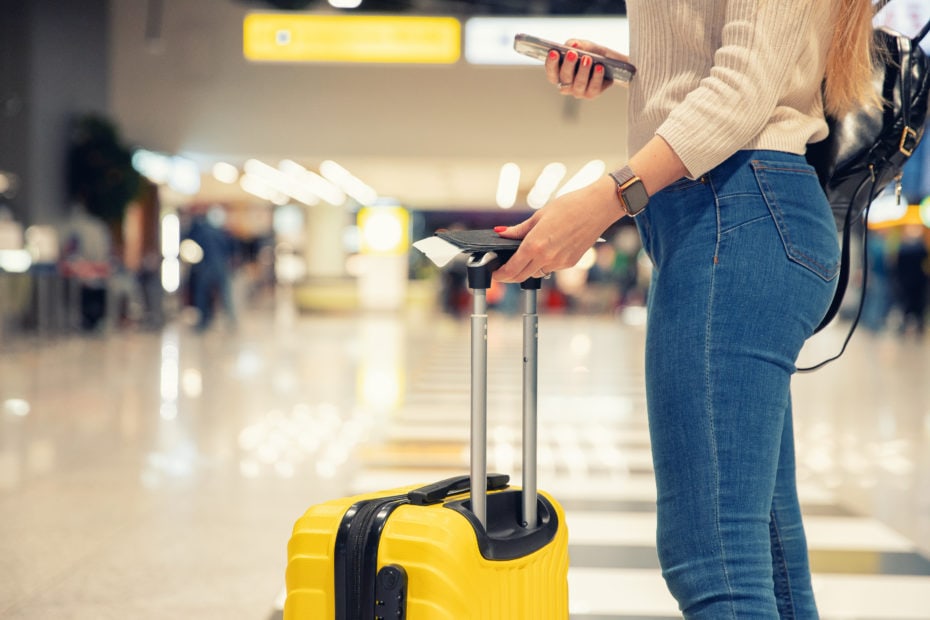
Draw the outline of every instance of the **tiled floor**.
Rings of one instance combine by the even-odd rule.
[[[467,471],[468,419],[468,322],[428,314],[301,317],[270,311],[248,313],[237,332],[214,331],[201,335],[178,323],[158,333],[123,332],[104,338],[74,337],[40,344],[21,340],[1,343],[0,364],[0,617],[7,619],[121,619],[178,618],[263,620],[279,616],[287,539],[293,522],[308,505],[332,497],[430,480]],[[930,554],[930,342],[909,336],[857,334],[842,361],[794,382],[801,486],[821,614],[827,620],[930,620],[930,562],[919,551]],[[642,383],[643,317],[635,312],[619,317],[541,316],[539,483],[563,502],[570,532],[572,617],[579,620],[680,618],[659,574],[654,546],[654,494]],[[520,318],[492,314],[489,341],[490,468],[519,476]],[[837,348],[844,334],[839,326],[810,343],[804,360],[811,361]]]

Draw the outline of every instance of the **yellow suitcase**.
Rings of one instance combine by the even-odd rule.
[[[563,510],[551,496],[536,491],[537,290],[541,282],[535,278],[524,283],[524,371],[523,488],[508,487],[508,476],[486,473],[487,387],[487,304],[485,295],[492,271],[507,257],[506,250],[469,252],[468,269],[469,287],[473,289],[472,338],[471,474],[423,486],[415,486],[330,501],[310,508],[296,523],[288,547],[284,620],[564,620],[568,618],[568,537]]]

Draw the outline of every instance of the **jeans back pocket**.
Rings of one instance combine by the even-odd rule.
[[[814,169],[806,164],[781,161],[753,160],[751,164],[761,191],[777,227],[787,255],[794,262],[805,267],[826,281],[834,279],[840,270],[840,252],[834,219],[828,202],[820,186]]]

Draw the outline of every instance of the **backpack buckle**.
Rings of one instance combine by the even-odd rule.
[[[909,127],[905,126],[901,138],[899,145],[899,151],[907,157],[909,157],[913,154],[918,142],[918,136],[917,131]]]

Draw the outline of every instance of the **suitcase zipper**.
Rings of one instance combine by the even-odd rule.
[[[372,620],[375,603],[375,582],[377,574],[377,561],[378,545],[385,522],[396,507],[410,502],[405,494],[386,497],[359,503],[349,510],[340,528],[336,543],[337,554],[342,554],[342,570],[336,570],[336,620]]]

